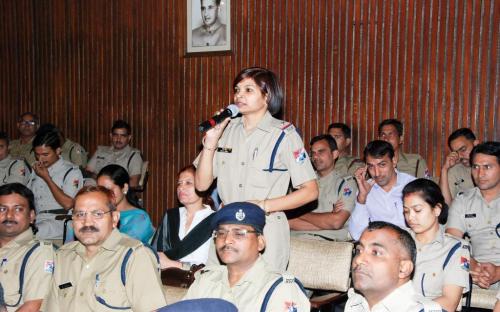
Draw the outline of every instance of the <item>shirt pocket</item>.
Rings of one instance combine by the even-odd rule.
[[[100,311],[118,310],[123,311],[130,311],[131,305],[129,301],[126,293],[125,288],[121,283],[121,281],[102,281],[96,286],[95,291],[94,297],[97,303],[96,308]]]
[[[426,297],[435,298],[441,296],[442,292],[443,284],[443,270],[430,269],[422,274],[419,287],[422,293]]]

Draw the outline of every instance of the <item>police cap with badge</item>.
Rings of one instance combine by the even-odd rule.
[[[252,203],[246,202],[235,202],[225,206],[217,212],[211,222],[212,229],[216,229],[220,224],[240,224],[252,226],[258,233],[263,233],[263,229],[265,224],[265,212],[257,205]]]

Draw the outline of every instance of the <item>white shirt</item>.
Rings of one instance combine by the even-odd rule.
[[[380,186],[378,184],[374,184],[367,197],[365,204],[361,204],[357,201],[349,222],[349,232],[354,240],[359,240],[362,233],[371,221],[384,221],[392,223],[404,229],[407,229],[403,213],[402,190],[407,184],[416,179],[413,176],[400,172],[396,170],[397,178],[396,184],[395,184],[388,193]]]
[[[186,230],[187,216],[187,209],[184,207],[179,208],[179,231],[178,235],[181,240],[197,225],[207,217],[214,212],[208,205],[204,205],[204,209],[197,211],[194,216],[189,229]],[[211,240],[209,238],[204,244],[200,246],[194,251],[188,255],[178,260],[180,261],[192,264],[204,264],[207,262],[210,244]]]

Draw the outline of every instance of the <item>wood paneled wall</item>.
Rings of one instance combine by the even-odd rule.
[[[383,118],[396,117],[406,124],[404,150],[422,154],[436,175],[447,151],[446,138],[453,129],[464,126],[472,128],[481,139],[500,140],[499,122],[500,64],[500,0],[365,1],[351,0],[231,0],[232,28],[231,53],[186,55],[186,1],[158,0],[0,0],[0,101],[2,108],[0,127],[15,134],[15,117],[21,112],[29,110],[37,112],[43,121],[58,124],[69,137],[83,144],[92,153],[98,144],[107,144],[109,129],[113,120],[119,118],[127,119],[133,125],[134,145],[141,149],[151,165],[151,177],[146,196],[146,205],[154,220],[158,221],[164,210],[175,203],[175,176],[178,169],[193,160],[202,135],[196,132],[197,124],[232,100],[231,84],[236,73],[244,67],[256,65],[272,68],[280,77],[287,98],[282,118],[293,122],[301,129],[306,142],[314,135],[325,131],[331,121],[342,121],[351,125],[354,132],[353,154],[358,154],[366,143],[376,137],[376,126]]]

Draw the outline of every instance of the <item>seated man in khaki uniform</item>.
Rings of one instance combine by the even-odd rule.
[[[18,120],[17,125],[18,130],[19,134],[19,139],[12,140],[9,145],[10,153],[13,157],[17,157],[25,159],[30,166],[36,161],[34,153],[32,149],[32,142],[35,136],[37,130],[40,124],[40,120],[36,114],[30,112],[26,112],[21,114]]]
[[[474,283],[483,288],[500,289],[500,271],[500,142],[485,142],[474,147],[470,153],[472,174],[476,187],[463,192],[454,199],[450,208],[446,232],[461,238],[467,232],[470,238],[472,250],[471,266],[470,271]]]
[[[129,187],[136,187],[140,179],[143,161],[141,153],[138,149],[132,148],[129,144],[132,138],[131,127],[128,123],[123,120],[116,120],[113,124],[110,135],[112,146],[99,146],[87,165],[86,169],[92,176],[95,179],[100,170],[104,167],[110,164],[116,164],[121,166],[126,169],[130,177]]]
[[[343,177],[337,172],[335,164],[339,154],[336,142],[330,134],[316,136],[310,141],[311,159],[318,176],[319,194],[318,200],[308,205],[314,210],[305,213],[296,218],[289,219],[291,235],[309,238],[346,241],[351,239],[347,226],[350,215],[355,206],[355,201],[357,190],[357,186],[353,177],[349,176]]]
[[[100,186],[86,186],[76,195],[73,216],[74,232],[78,240],[64,245],[59,249],[56,255],[57,266],[54,275],[54,282],[48,300],[47,306],[43,311],[55,312],[60,311],[136,311],[141,312],[154,311],[166,305],[159,272],[159,266],[154,252],[140,242],[120,233],[117,228],[120,216],[116,208],[112,191]]]
[[[363,232],[358,243],[352,263],[352,274],[354,289],[350,289],[348,293],[349,298],[345,306],[345,312],[385,311],[394,312],[443,311],[439,304],[416,293],[411,282],[411,278],[415,265],[417,252],[415,242],[408,232],[395,225],[382,221],[371,222]]]
[[[449,206],[453,199],[461,192],[465,191],[474,187],[474,185],[471,174],[470,159],[470,154],[474,146],[480,143],[479,142],[473,132],[467,128],[461,128],[454,131],[448,138],[448,146],[451,151],[447,156],[441,170],[441,175],[439,180],[439,184],[446,202]]]
[[[352,176],[357,169],[364,166],[364,162],[360,159],[350,155],[351,137],[351,130],[346,124],[342,123],[331,123],[328,128],[328,133],[336,140],[339,156],[335,164],[335,171],[342,176],[346,176],[348,175]]]
[[[9,153],[9,139],[7,133],[3,132],[0,132],[0,185],[11,183],[20,183],[24,185],[28,185],[30,174],[30,170],[24,159],[11,157]]]
[[[0,186],[0,277],[0,284],[3,289],[4,299],[8,311],[39,311],[42,302],[49,292],[54,268],[54,249],[51,243],[36,241],[30,225],[34,223],[35,217],[34,195],[27,187],[18,183],[13,183]]]
[[[395,158],[397,161],[397,167],[398,171],[403,172],[418,178],[425,178],[430,179],[431,175],[429,171],[425,160],[419,154],[409,154],[403,153],[401,146],[403,143],[403,136],[404,134],[403,125],[399,120],[393,119],[386,119],[379,124],[378,129],[379,139],[388,142],[393,146],[395,154]]]
[[[55,131],[59,134],[62,146],[61,147],[61,154],[62,158],[74,164],[82,169],[86,167],[87,163],[87,153],[85,149],[79,144],[65,137],[63,132],[58,128],[54,124],[47,123],[40,126],[39,130],[37,132],[51,131]]]
[[[248,202],[233,202],[217,212],[211,223],[214,229],[216,250],[218,255],[225,266],[221,265],[211,266],[197,272],[195,281],[189,289],[185,299],[208,298],[222,298],[236,305],[240,312],[270,311],[290,311],[305,312],[310,310],[309,300],[304,294],[301,286],[293,276],[272,271],[259,254],[265,247],[265,240],[262,234],[265,223],[265,212],[258,206]]]

